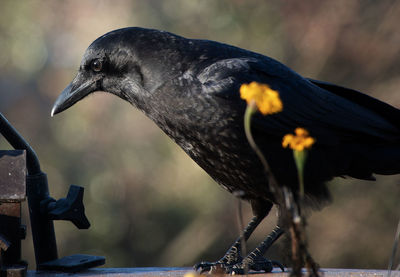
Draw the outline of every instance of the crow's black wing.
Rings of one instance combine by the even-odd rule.
[[[283,111],[274,115],[263,116],[259,114],[254,117],[253,124],[256,128],[272,135],[283,135],[292,131],[297,127],[305,127],[316,138],[320,144],[331,144],[345,141],[354,143],[371,141],[381,143],[400,140],[400,131],[397,124],[393,124],[399,114],[398,110],[382,102],[350,89],[351,95],[346,97],[346,92],[339,87],[326,83],[305,79],[284,65],[270,58],[251,58],[238,58],[221,60],[203,69],[197,77],[202,84],[204,93],[223,98],[232,103],[241,101],[239,93],[239,88],[241,84],[253,81],[267,84],[273,89],[279,91],[283,106]],[[391,107],[392,112],[383,111],[387,107]]]
[[[397,127],[400,128],[400,110],[388,104],[370,96],[355,90],[343,87],[338,85],[323,81],[315,80],[310,78],[306,78],[314,84],[339,96],[340,96],[360,105],[380,115]]]

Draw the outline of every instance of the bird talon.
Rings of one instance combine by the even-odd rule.
[[[279,262],[274,260],[269,261],[271,262],[272,266],[277,266],[283,271],[281,272],[285,272],[284,266]]]
[[[241,275],[245,274],[245,273],[244,269],[238,267],[232,266],[234,267],[230,267],[227,271],[226,269],[226,274],[235,275]]]
[[[194,270],[197,271],[201,268],[200,273],[202,273],[209,270],[211,268],[212,264],[213,263],[205,262],[200,262],[196,264],[193,267]]]
[[[222,269],[225,274],[225,271],[226,265],[222,263],[218,262],[202,262],[195,264],[193,267],[195,271],[199,271],[200,274],[205,273],[212,273],[221,272]]]
[[[238,274],[244,274],[247,272],[251,270],[261,272],[259,271],[263,271],[267,273],[272,272],[274,266],[278,266],[284,273],[284,268],[282,264],[280,262],[272,260],[269,260],[261,256],[251,257],[253,256],[249,255],[243,261],[232,266],[227,268],[226,273],[231,275]]]

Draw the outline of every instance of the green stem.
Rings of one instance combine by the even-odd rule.
[[[300,199],[304,199],[304,177],[303,177],[304,175],[302,170],[300,171],[299,169],[298,174],[299,181],[300,191]]]
[[[251,118],[253,114],[257,112],[257,108],[255,103],[256,102],[252,101],[247,106],[244,117],[244,127],[246,136],[249,143],[251,147],[254,151],[258,157],[262,164],[264,168],[272,190],[274,193],[279,192],[278,187],[279,189],[278,184],[274,176],[266,159],[261,151],[255,142],[251,132]]]
[[[304,198],[305,191],[304,190],[304,169],[307,156],[307,150],[300,151],[296,150],[293,150],[293,153],[297,169],[298,174],[299,186],[299,191],[300,199],[303,200]]]

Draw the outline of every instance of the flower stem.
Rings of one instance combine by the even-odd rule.
[[[275,178],[265,157],[255,142],[251,132],[251,119],[253,114],[257,112],[257,107],[255,102],[253,99],[247,106],[244,116],[244,127],[246,136],[249,143],[251,147],[257,155],[263,166],[269,182],[271,190],[274,192],[276,198],[277,197],[282,197],[276,194],[279,193],[278,186],[278,184]]]
[[[269,166],[264,156],[259,148],[255,142],[251,132],[251,118],[254,113],[257,112],[257,108],[254,101],[252,101],[247,107],[245,112],[244,119],[244,123],[245,133],[248,141],[250,145],[255,152],[262,163],[265,169],[269,171]]]
[[[304,199],[304,171],[305,163],[307,156],[307,150],[305,149],[301,151],[297,150],[293,150],[293,153],[297,169],[298,174],[299,186],[299,191],[300,199]]]

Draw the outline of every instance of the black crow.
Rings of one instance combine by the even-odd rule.
[[[289,188],[296,196],[298,192],[297,173],[291,150],[282,148],[282,137],[297,127],[304,127],[317,141],[309,152],[305,170],[305,193],[308,203],[324,204],[330,197],[324,183],[337,176],[347,176],[373,181],[373,174],[400,174],[400,111],[392,106],[354,90],[328,83],[305,78],[277,61],[266,56],[225,44],[207,40],[188,39],[168,32],[134,27],[112,31],[95,40],[86,51],[76,77],[65,89],[54,104],[52,115],[63,111],[93,92],[104,91],[124,99],[143,112],[152,120],[219,184],[230,192],[239,192],[240,197],[250,202],[254,216],[244,232],[244,239],[248,238],[256,227],[267,215],[274,203],[279,207],[283,205],[271,191],[259,160],[250,147],[243,128],[243,119],[246,103],[240,99],[239,89],[242,84],[254,81],[268,85],[279,93],[283,104],[283,111],[266,117],[258,113],[252,119],[252,132],[256,142],[264,154],[279,185]],[[240,255],[240,238],[217,263],[201,263],[196,266],[206,271],[216,265],[223,267],[228,272],[240,273],[245,268],[270,271],[276,263],[262,257],[266,249],[282,234],[284,226],[278,221],[278,225],[262,244],[244,260]]]

